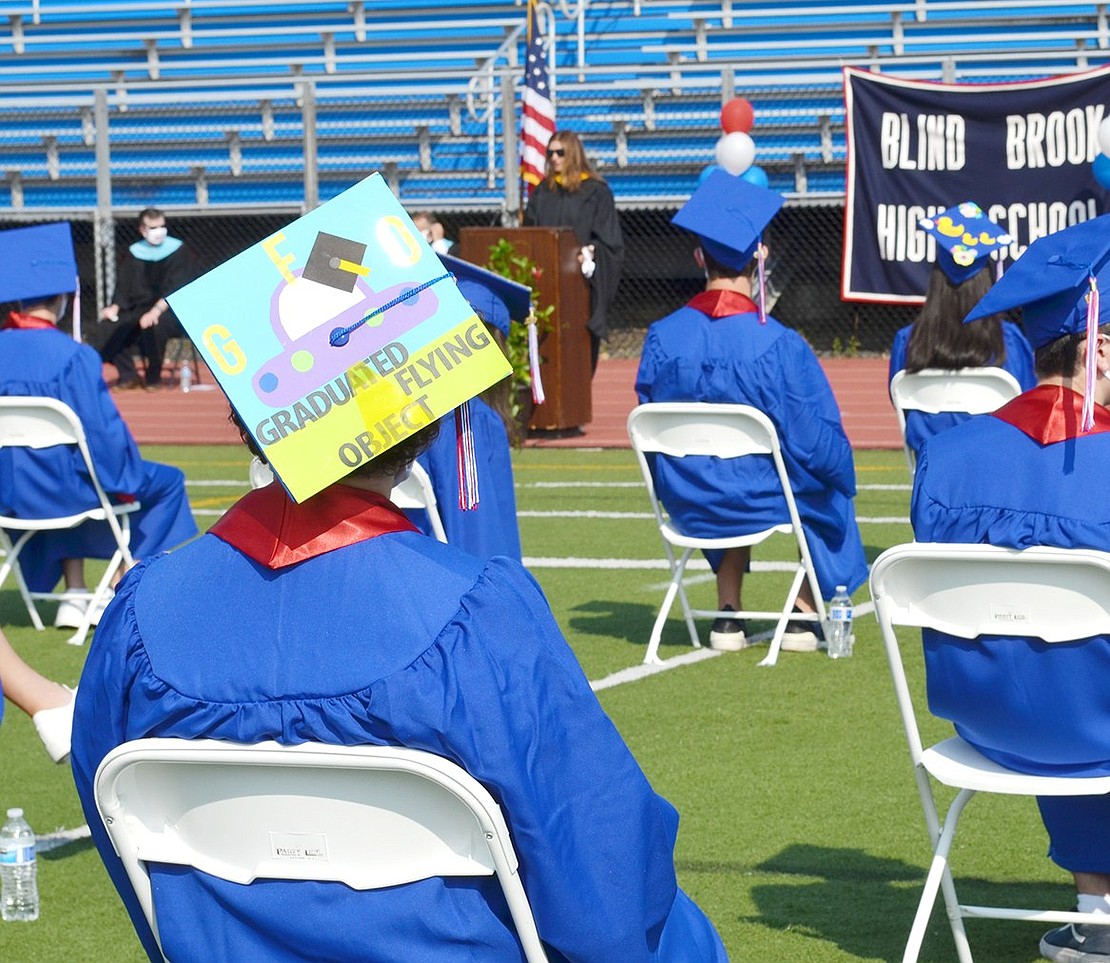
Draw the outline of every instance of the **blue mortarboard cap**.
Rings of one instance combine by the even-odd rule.
[[[1067,334],[1085,332],[1087,323],[1087,295],[1090,289],[1089,278],[1094,276],[1101,294],[1099,325],[1110,323],[1110,214],[1082,222],[1033,242],[969,313],[965,322],[1023,306],[1023,326],[1032,347],[1039,348]]]
[[[26,301],[75,291],[77,270],[70,225],[66,221],[47,224],[13,229],[0,232],[0,265],[4,265],[0,277],[0,301]]]
[[[919,220],[919,226],[935,238],[937,245],[937,264],[954,284],[959,284],[973,277],[990,263],[990,255],[1012,241],[1012,237],[986,216],[977,203],[967,201],[933,216]]]
[[[783,197],[776,192],[760,187],[722,170],[711,173],[696,190],[689,200],[672,218],[672,223],[700,237],[702,248],[717,261],[736,270],[744,268],[755,255],[762,233],[784,203]]]
[[[475,310],[489,323],[508,336],[510,320],[525,321],[531,310],[531,290],[527,287],[481,267],[450,255],[440,254],[440,259],[447,270],[454,274],[460,291]]]

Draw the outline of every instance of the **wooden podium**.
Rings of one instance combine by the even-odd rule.
[[[537,284],[539,307],[554,305],[549,330],[540,334],[541,377],[545,394],[545,404],[536,406],[528,428],[540,430],[561,430],[581,427],[592,420],[590,342],[586,326],[589,316],[589,290],[578,261],[580,246],[572,229],[531,227],[513,228],[464,227],[460,230],[459,257],[484,267],[488,261],[490,248],[502,239],[508,240],[518,254],[532,259],[543,270]]]

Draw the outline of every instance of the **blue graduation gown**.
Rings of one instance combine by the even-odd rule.
[[[143,558],[174,547],[197,533],[185,492],[183,473],[177,468],[143,460],[103,381],[101,357],[91,348],[75,341],[52,326],[43,328],[0,330],[0,396],[48,396],[67,403],[82,421],[92,459],[104,489],[111,496],[132,496],[140,501],[143,509],[131,516],[131,551],[136,558]],[[82,459],[74,447],[35,450],[0,449],[0,512],[14,515],[67,514],[98,505]],[[28,542],[19,559],[28,586],[34,591],[50,591],[60,579],[62,558],[110,558],[116,546],[106,523],[88,523],[72,531],[38,534]]]
[[[264,525],[281,518],[280,551],[247,553],[212,532],[179,550],[139,565],[124,579],[93,640],[78,692],[72,754],[75,780],[94,839],[152,960],[160,958],[94,807],[91,780],[105,753],[126,740],[152,736],[302,743],[400,745],[434,752],[460,764],[485,785],[504,808],[539,931],[553,961],[671,961],[713,963],[727,958],[712,924],[676,886],[673,859],[678,813],[654,791],[594,696],[535,582],[519,564],[501,557],[487,562],[417,533],[385,499],[336,484],[298,507],[287,500],[277,512],[246,510],[269,490],[247,494],[238,507]],[[161,933],[170,959],[218,961],[517,961],[523,959],[495,881],[434,879],[363,893],[337,883],[260,881],[244,887],[181,868],[153,865],[150,871]],[[394,531],[367,536],[344,507],[359,498],[375,511],[375,501],[400,517]],[[310,525],[330,512],[338,523],[321,542],[284,531],[286,524]]]
[[[521,561],[522,555],[516,509],[514,485],[508,436],[500,415],[478,397],[469,401],[478,471],[479,503],[475,510],[463,511],[459,508],[459,488],[457,466],[457,434],[454,415],[450,414],[441,419],[439,433],[435,441],[417,460],[429,475],[437,501],[437,506],[449,543],[481,558],[503,555]],[[408,516],[425,534],[432,534],[425,511],[409,511]]]
[[[1037,545],[1110,551],[1110,504],[1104,494],[1110,472],[1110,431],[1045,442],[990,414],[975,417],[926,442],[916,469],[911,511],[916,540],[924,542],[983,543],[1020,549]],[[1044,643],[1039,640],[985,637],[969,641],[926,630],[923,634],[929,711],[953,722],[958,733],[991,759],[1032,774],[1104,775],[1110,773],[1110,636],[1094,644]],[[1110,873],[1110,797],[1098,797],[1095,802],[1066,797],[1039,800],[1056,863],[1071,871]],[[998,413],[1029,411],[1055,389],[1041,387],[1020,396]],[[1095,409],[1109,425],[1110,411]]]
[[[1005,358],[1001,367],[1015,377],[1022,391],[1028,390],[1036,385],[1033,353],[1030,345],[1018,325],[1008,322],[1001,322],[1005,349]],[[939,432],[968,420],[971,416],[965,413],[947,412],[932,414],[919,411],[906,411],[906,443],[918,458],[924,442]],[[888,377],[888,384],[898,372],[904,369],[908,343],[913,325],[901,328],[896,334],[891,350]]]
[[[708,304],[703,295],[650,327],[643,349],[635,387],[640,402],[688,401],[749,404],[767,414],[778,430],[784,460],[823,597],[832,598],[839,583],[853,591],[867,579],[868,568],[854,512],[855,476],[851,450],[830,385],[813,352],[799,335],[770,317],[762,325],[752,309],[714,317],[692,304]],[[737,461],[722,461],[714,457],[693,456],[681,459],[659,458],[652,464],[658,495],[681,531],[707,537],[755,531],[790,520],[771,456],[755,456]],[[723,301],[721,310],[751,301]],[[715,568],[720,554],[705,553]]]

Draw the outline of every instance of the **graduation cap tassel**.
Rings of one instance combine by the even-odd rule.
[[[459,497],[459,508],[463,511],[469,511],[477,508],[479,501],[476,455],[470,415],[469,402],[465,402],[455,410],[455,422],[457,442],[457,462]]]
[[[82,342],[81,318],[80,307],[81,309],[80,292],[80,278],[78,274],[75,279],[75,283],[72,304],[72,321],[73,337],[75,341]]]
[[[1094,393],[1097,375],[1098,320],[1100,296],[1096,280],[1093,274],[1088,279],[1090,290],[1087,297],[1086,342],[1087,355],[1085,377],[1085,391],[1081,416],[1080,430],[1086,433],[1094,427]]]
[[[765,268],[764,248],[760,237],[757,247],[758,279],[758,317],[760,324],[766,324]]]
[[[543,404],[545,400],[545,396],[540,369],[540,356],[538,344],[538,333],[534,313],[530,313],[527,322],[529,366],[533,400],[536,405]]]

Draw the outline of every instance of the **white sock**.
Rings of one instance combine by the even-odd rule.
[[[1079,912],[1110,914],[1110,894],[1105,894],[1104,895],[1079,893],[1077,897],[1077,908]]]

